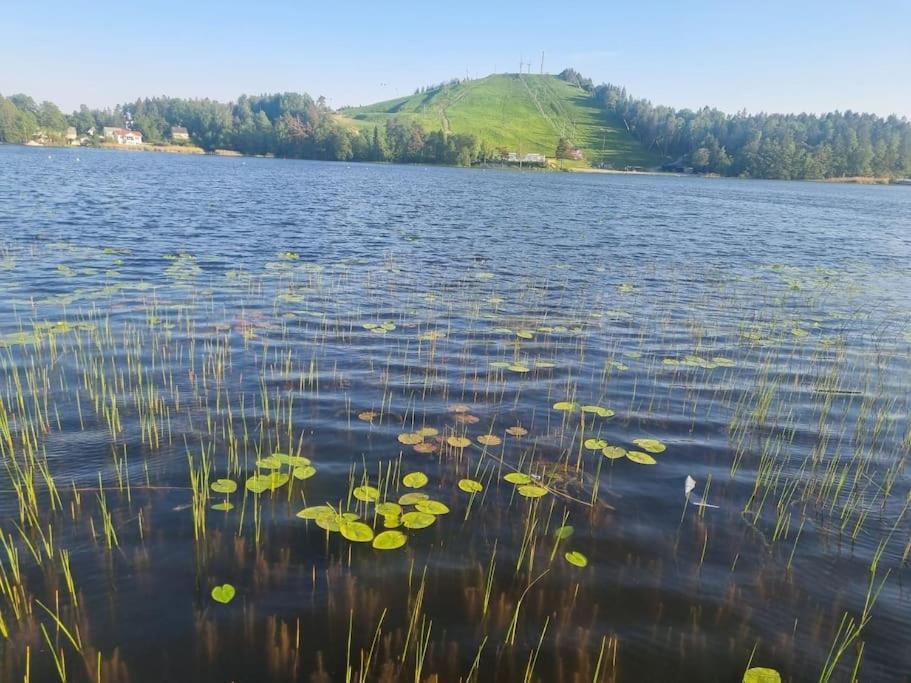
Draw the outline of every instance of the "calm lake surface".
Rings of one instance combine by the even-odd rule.
[[[739,681],[749,666],[777,668],[785,680],[851,680],[907,681],[911,675],[909,456],[911,429],[911,188],[686,178],[551,174],[29,148],[0,146],[0,415],[0,681],[73,681],[536,681]],[[235,588],[226,605],[211,595],[223,583]]]

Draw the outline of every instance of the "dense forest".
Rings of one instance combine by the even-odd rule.
[[[609,112],[621,118],[630,132],[646,146],[658,151],[676,165],[686,165],[699,172],[711,172],[723,175],[786,179],[808,179],[861,176],[894,177],[911,176],[911,124],[906,119],[893,116],[886,118],[848,111],[823,114],[729,114],[707,107],[695,111],[654,105],[649,100],[632,98],[623,87],[610,84],[595,85],[574,70],[568,68],[558,76],[585,89]]]
[[[104,126],[122,126],[141,131],[144,142],[152,144],[169,142],[171,126],[184,126],[193,143],[207,150],[228,149],[243,153],[307,159],[381,161],[470,165],[494,156],[473,136],[424,130],[418,123],[393,120],[371,130],[360,131],[335,115],[322,98],[314,100],[307,94],[283,93],[259,96],[242,96],[234,103],[227,104],[207,99],[150,98],[104,110],[82,108],[66,117],[50,102],[38,104],[26,96],[0,97],[0,141],[22,143],[31,139],[40,131],[52,142],[62,141],[67,126],[73,126],[80,136],[91,136],[90,141],[97,142]]]
[[[358,128],[329,108],[322,97],[316,100],[305,94],[283,93],[258,96],[242,96],[233,104],[205,99],[149,98],[103,110],[83,108],[66,116],[52,102],[37,103],[26,95],[0,96],[0,142],[24,143],[39,135],[49,143],[63,143],[67,126],[71,126],[91,144],[97,144],[103,126],[121,126],[141,130],[145,143],[169,143],[171,126],[184,126],[193,143],[207,150],[222,148],[245,153],[309,159],[389,161],[469,165],[499,159],[502,151],[471,135],[426,130],[416,122],[393,118],[372,129]],[[848,111],[823,114],[727,114],[712,108],[678,110],[633,97],[622,87],[610,84],[596,85],[571,68],[558,75],[586,91],[606,112],[620,120],[637,140],[666,159],[668,168],[689,167],[696,171],[732,176],[791,179],[856,176],[911,177],[911,122],[894,116],[886,118]],[[435,84],[419,91],[442,87]]]

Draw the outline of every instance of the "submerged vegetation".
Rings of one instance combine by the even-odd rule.
[[[575,681],[661,680],[684,668],[703,680],[833,680],[888,668],[888,632],[909,633],[893,621],[911,546],[907,463],[911,441],[908,388],[909,311],[864,309],[874,275],[768,264],[747,278],[719,276],[710,287],[662,286],[599,266],[601,284],[577,286],[566,271],[505,278],[493,263],[415,272],[407,260],[315,262],[284,249],[268,260],[229,265],[184,252],[156,255],[155,276],[130,277],[131,269],[150,262],[129,250],[64,243],[4,248],[1,275],[7,290],[0,333],[0,456],[3,466],[0,572],[0,679],[13,681],[276,680],[474,680]]]

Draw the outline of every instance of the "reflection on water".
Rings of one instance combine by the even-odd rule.
[[[908,501],[911,195],[898,188],[664,178],[588,177],[3,147],[0,153],[0,382],[0,450],[4,463],[0,510],[0,679],[37,681],[484,680],[574,681],[739,680],[748,665],[774,667],[788,680],[847,679],[856,665],[862,680],[905,680],[909,671],[906,577],[909,546]]]

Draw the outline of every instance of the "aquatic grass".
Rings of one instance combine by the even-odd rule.
[[[327,595],[314,650],[347,631],[348,651],[300,652],[295,666],[338,666],[344,656],[353,681],[389,668],[399,677],[488,673],[538,679],[570,666],[584,679],[614,676],[618,641],[600,631],[608,588],[595,589],[580,577],[603,569],[603,544],[617,542],[624,553],[606,556],[609,572],[646,571],[659,595],[669,562],[703,572],[730,567],[730,591],[759,577],[769,600],[777,596],[768,577],[784,568],[794,593],[780,608],[792,608],[806,592],[820,542],[856,542],[858,556],[883,535],[877,520],[894,521],[905,496],[907,448],[886,459],[909,434],[885,369],[901,362],[893,349],[878,350],[876,359],[857,356],[857,339],[821,344],[812,314],[793,315],[769,293],[755,312],[737,310],[740,284],[727,282],[715,293],[674,283],[655,311],[647,280],[598,298],[564,287],[558,270],[509,293],[495,280],[433,279],[413,289],[399,260],[391,257],[388,270],[309,272],[294,266],[229,280],[219,295],[193,291],[174,270],[174,283],[134,300],[126,289],[97,295],[96,328],[80,329],[75,318],[33,327],[28,314],[20,323],[26,343],[4,348],[0,378],[0,451],[13,514],[19,521],[0,562],[0,616],[8,633],[41,647],[41,633],[27,630],[34,599],[53,601],[32,574],[38,568],[78,612],[54,612],[80,627],[89,660],[97,595],[76,595],[76,582],[97,553],[115,585],[122,587],[121,556],[136,557],[140,581],[152,582],[170,517],[195,530],[198,581],[208,587],[207,567],[236,566],[244,578],[244,631],[275,677],[300,677],[286,656],[294,647],[261,640],[262,608],[300,574],[312,608]],[[634,527],[662,511],[636,493],[661,484],[661,468],[685,466],[703,474],[703,498],[724,504],[736,520],[703,509],[683,521],[693,525],[691,550],[630,545]],[[402,479],[424,473],[424,509],[451,509],[423,529],[387,528],[379,505],[393,504],[409,491]],[[73,481],[55,440],[71,431],[92,439],[96,429],[106,450],[83,481]],[[383,582],[384,574],[412,564],[425,566],[418,609],[414,588]],[[453,618],[479,615],[467,637],[447,631],[446,591],[471,597],[453,607]],[[698,660],[706,652],[674,621],[667,629],[688,644],[679,656],[655,640],[663,657]],[[839,644],[852,633],[809,609],[806,618],[822,624],[811,638]],[[200,613],[200,626],[219,647],[231,642],[227,625]],[[334,533],[294,515],[331,505]],[[309,478],[296,478],[293,458],[316,458],[327,451]],[[245,481],[258,473],[266,477],[260,494],[215,483]],[[372,541],[344,538],[342,526],[369,525]],[[578,636],[578,655],[570,660],[553,645]],[[693,611],[693,631],[714,629],[704,612]],[[591,566],[572,566],[566,553],[583,553],[591,552]],[[668,441],[666,453],[651,452],[636,439]],[[98,551],[73,543],[77,534],[99,538]],[[638,467],[627,451],[651,457],[660,467]],[[529,583],[546,567],[554,571],[532,594]],[[579,406],[565,416],[551,407],[562,400]],[[730,625],[727,597],[716,623]],[[42,647],[42,662],[54,673],[54,658]],[[210,512],[230,496],[237,508]],[[400,442],[403,432],[421,436],[415,445]],[[789,331],[798,324],[810,333],[799,340]],[[623,460],[612,460],[608,448],[621,448]],[[125,673],[109,671],[108,680],[125,680]],[[440,652],[460,651],[451,663]]]

